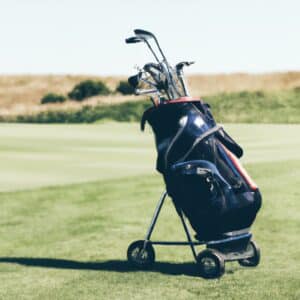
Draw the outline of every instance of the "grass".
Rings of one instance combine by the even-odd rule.
[[[300,123],[300,92],[298,88],[283,91],[271,92],[260,91],[252,92],[244,91],[237,93],[220,94],[204,98],[211,105],[213,113],[216,119],[222,122],[227,122],[234,123],[238,122],[249,123]]]
[[[152,146],[153,140],[149,130],[145,133],[140,133],[138,124],[129,124],[105,123],[100,125],[48,125],[16,124],[0,124],[0,131],[1,140],[0,147],[0,159],[1,163],[0,174],[0,191],[19,190],[51,185],[60,185],[83,182],[142,174],[154,172],[151,162],[155,160],[155,150]]]
[[[213,114],[218,121],[228,123],[300,123],[300,92],[298,88],[290,90],[283,90],[279,92],[266,92],[260,91],[252,92],[244,91],[237,93],[218,94],[213,96],[206,96],[203,100],[210,104],[212,109]],[[85,106],[76,110],[56,110],[58,111],[48,110],[34,114],[26,114],[14,116],[0,116],[0,121],[5,122],[44,123],[90,123],[107,119],[124,122],[133,121],[140,121],[144,111],[151,106],[150,100],[141,100],[139,101],[132,101],[111,105]]]
[[[233,262],[226,265],[226,273],[221,280],[204,280],[196,276],[197,270],[188,248],[156,248],[157,262],[151,271],[135,271],[128,266],[125,255],[128,244],[132,241],[143,237],[158,197],[163,188],[162,178],[153,172],[154,167],[153,138],[150,133],[140,135],[136,124],[116,124],[78,125],[0,125],[1,147],[1,164],[0,225],[0,299],[252,299],[300,299],[299,238],[300,214],[299,193],[300,163],[298,131],[300,125],[226,125],[227,130],[245,146],[245,165],[262,190],[264,203],[253,228],[254,235],[262,250],[262,262],[258,268],[246,269]],[[180,239],[185,237],[169,200],[162,212],[154,238]],[[10,166],[11,172],[11,181],[4,181]],[[19,173],[22,169],[26,170],[21,177]],[[39,183],[39,176],[43,176],[43,181]]]

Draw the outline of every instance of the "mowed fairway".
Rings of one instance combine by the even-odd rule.
[[[150,271],[136,271],[126,263],[127,245],[134,240],[143,238],[158,198],[164,187],[161,177],[155,172],[155,152],[152,132],[140,133],[138,124],[116,123],[106,123],[94,125],[46,125],[0,124],[0,299],[296,299],[300,299],[300,150],[299,125],[225,125],[228,132],[245,147],[243,162],[260,187],[263,195],[263,206],[253,227],[253,233],[262,250],[262,261],[259,267],[251,269],[242,268],[235,262],[226,264],[226,274],[219,280],[207,280],[197,277],[197,267],[192,261],[190,249],[180,247],[156,248],[156,263]],[[153,238],[184,239],[184,234],[170,200],[164,208]]]

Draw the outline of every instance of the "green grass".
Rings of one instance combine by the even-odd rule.
[[[1,162],[0,175],[0,191],[19,190],[44,186],[83,182],[94,180],[128,176],[154,172],[151,164],[155,159],[155,150],[153,146],[153,138],[149,130],[145,133],[140,132],[138,124],[121,123],[122,125],[115,123],[107,123],[99,125],[58,125],[4,124],[0,124],[0,158]]]
[[[270,92],[262,92],[264,91],[251,92],[243,91],[245,92],[235,93],[221,94],[204,98],[211,106],[214,115],[217,121],[234,123],[238,122],[247,123],[300,123],[300,91],[297,89],[284,91]]]
[[[227,93],[204,97],[204,101],[210,103],[215,118],[218,122],[233,123],[288,123],[292,124],[296,123],[300,123],[300,95],[299,88],[276,92],[262,92],[264,91],[251,92]],[[92,107],[90,106],[85,106],[78,110],[50,111],[45,111],[34,114],[11,116],[0,116],[0,122],[44,123],[92,123],[101,120],[107,119],[125,122],[136,121],[140,121],[143,113],[151,104],[150,100],[129,102],[113,105],[104,105]]]
[[[154,171],[153,138],[148,131],[145,135],[139,134],[137,124],[111,124],[66,126],[62,125],[43,126],[27,125],[0,125],[1,145],[1,175],[0,214],[0,299],[300,299],[300,293],[300,244],[299,240],[300,214],[299,190],[300,180],[299,125],[229,125],[225,128],[245,146],[245,165],[262,190],[264,203],[253,228],[254,235],[262,250],[262,261],[258,268],[251,269],[242,268],[236,263],[226,263],[226,274],[219,280],[204,280],[196,276],[196,265],[192,263],[190,249],[180,247],[156,248],[157,262],[151,271],[135,271],[128,266],[125,256],[128,244],[133,240],[143,238],[156,202],[163,188],[162,180]],[[183,239],[184,234],[170,201],[167,201],[154,234],[154,238]],[[11,165],[10,181],[4,180]],[[124,167],[116,168],[117,163]],[[23,176],[18,174],[23,169]],[[38,180],[43,174],[43,181]]]

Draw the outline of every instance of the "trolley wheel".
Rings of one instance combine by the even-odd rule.
[[[238,260],[238,262],[241,266],[248,267],[254,267],[258,265],[260,261],[260,250],[258,246],[254,241],[250,241],[250,242],[248,246],[249,248],[250,246],[253,252],[254,253],[252,257],[244,259],[242,259]]]
[[[154,263],[155,259],[155,254],[154,249],[151,243],[152,242],[147,242],[145,246],[145,240],[139,240],[130,244],[127,251],[127,258],[130,264],[140,269],[146,269],[148,268]]]
[[[208,248],[200,252],[197,257],[197,262],[199,267],[200,275],[204,278],[210,279],[217,278],[221,277],[224,274],[225,270],[225,261],[222,255],[219,251],[212,249]]]

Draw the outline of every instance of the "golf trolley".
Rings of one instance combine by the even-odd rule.
[[[153,245],[170,246],[190,246],[194,258],[198,266],[199,271],[199,275],[205,278],[217,278],[222,276],[225,271],[225,261],[237,261],[241,266],[248,267],[254,267],[258,265],[260,261],[260,250],[255,242],[251,240],[252,234],[248,232],[248,229],[242,230],[238,232],[232,232],[226,233],[222,239],[207,241],[199,241],[193,240],[190,233],[181,209],[175,207],[184,229],[186,235],[187,241],[152,241],[151,236],[164,203],[168,192],[164,191],[157,205],[149,227],[144,240],[137,240],[130,244],[127,251],[127,257],[129,262],[135,267],[142,269],[149,269],[155,260],[155,253]],[[201,245],[206,245],[206,249],[197,254],[195,246],[199,246]]]
[[[260,251],[255,242],[251,240],[252,236],[248,228],[224,233],[215,239],[202,240],[196,235],[196,240],[191,237],[182,209],[173,202],[177,213],[180,219],[186,235],[187,241],[152,241],[151,236],[164,203],[168,195],[167,191],[164,191],[157,205],[145,238],[134,242],[129,245],[127,252],[128,261],[135,267],[141,269],[146,269],[151,267],[155,260],[154,245],[167,246],[189,246],[191,250],[198,267],[199,275],[205,278],[218,278],[222,276],[225,270],[225,261],[237,261],[241,266],[248,267],[253,267],[258,265],[260,261]],[[147,63],[142,69],[138,69],[138,74],[130,77],[128,81],[135,89],[136,95],[147,94],[151,94],[151,98],[152,102],[155,107],[169,103],[190,101],[194,100],[189,95],[188,89],[183,76],[183,66],[190,66],[194,62],[180,62],[173,69],[169,64],[156,38],[152,33],[139,29],[134,30],[135,36],[126,39],[126,43],[135,43],[144,42],[148,47],[154,56],[157,63]],[[206,246],[206,249],[197,254],[196,246]],[[159,56],[151,45],[151,40],[158,49]],[[199,172],[207,172],[207,169],[203,168]],[[176,163],[171,167],[176,169]],[[144,88],[146,84],[149,88]]]

